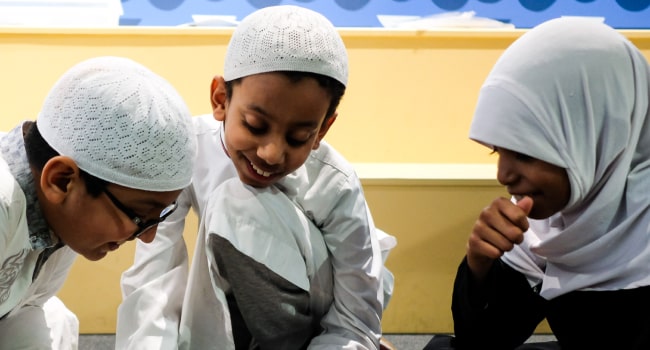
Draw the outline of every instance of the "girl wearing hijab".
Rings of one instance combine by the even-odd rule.
[[[532,334],[540,322],[546,318],[561,349],[650,349],[650,183],[649,66],[642,53],[622,35],[599,21],[582,18],[560,18],[543,23],[522,36],[506,50],[493,68],[481,90],[470,132],[470,138],[492,149],[499,156],[497,179],[511,195],[511,199],[497,198],[481,212],[468,239],[466,256],[460,265],[454,287],[452,306],[455,334],[450,346],[456,349],[514,349],[520,347]]]

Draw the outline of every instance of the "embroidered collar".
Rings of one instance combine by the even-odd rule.
[[[22,123],[0,138],[0,152],[7,163],[11,172],[24,193],[26,198],[26,213],[30,242],[33,249],[42,249],[56,246],[59,242],[58,238],[50,231],[42,212],[38,200],[33,176],[28,161],[24,145],[23,132],[23,123]]]

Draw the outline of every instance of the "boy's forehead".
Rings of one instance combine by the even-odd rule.
[[[315,76],[307,73],[297,72],[289,72],[283,71],[279,72],[274,71],[270,72],[260,73],[245,76],[225,83],[229,85],[233,95],[240,90],[242,85],[248,86],[263,85],[264,89],[267,94],[275,93],[278,88],[275,83],[279,81],[287,83],[287,86],[296,85],[306,81],[315,81],[318,85],[318,81]],[[325,91],[327,90],[323,87],[320,87]]]
[[[236,92],[250,94],[254,92],[264,98],[268,98],[272,96],[294,93],[310,96],[323,96],[329,102],[331,98],[326,87],[321,85],[318,79],[313,74],[298,72],[289,72],[284,71],[280,72],[269,72],[245,76],[229,83],[232,84],[233,96]],[[317,89],[306,89],[305,87],[312,84]],[[300,84],[301,88],[294,88]]]
[[[331,97],[326,89],[318,84],[313,77],[307,76],[299,80],[293,80],[278,72],[271,72],[246,77],[239,79],[237,84],[233,87],[231,102],[239,108],[253,112],[256,116],[270,120],[283,120],[288,125],[295,127],[308,127],[317,126],[325,115],[331,103]]]

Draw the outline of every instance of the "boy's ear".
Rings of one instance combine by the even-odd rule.
[[[216,75],[212,80],[210,91],[211,102],[213,113],[214,118],[219,121],[223,121],[225,118],[226,91],[225,86],[225,81],[222,76]]]
[[[80,170],[75,162],[71,158],[64,156],[56,156],[47,161],[40,174],[40,179],[39,183],[44,196],[50,203],[61,203],[70,192],[73,187],[80,179]]]
[[[319,147],[321,141],[327,133],[332,124],[334,123],[338,115],[337,111],[335,113],[326,119],[320,129],[315,142],[314,143],[312,147],[313,151]]]

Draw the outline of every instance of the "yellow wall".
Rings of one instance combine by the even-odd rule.
[[[489,177],[465,181],[466,174],[450,180],[441,180],[419,172],[426,164],[447,163],[494,163],[487,150],[468,141],[466,136],[479,87],[499,55],[523,31],[426,31],[340,30],[349,51],[351,72],[348,91],[340,107],[340,117],[326,138],[353,163],[394,163],[391,169],[400,169],[400,163],[420,163],[425,165],[408,167],[414,177],[423,176],[424,180],[393,181],[390,176],[375,173],[363,180],[368,201],[378,226],[398,238],[398,246],[390,255],[387,265],[394,272],[396,281],[395,293],[384,318],[384,331],[391,333],[416,333],[451,332],[450,299],[451,287],[456,267],[464,252],[465,240],[478,211],[494,197],[505,192]],[[40,105],[51,86],[66,69],[82,59],[100,55],[117,55],[133,58],[165,77],[177,88],[195,114],[209,112],[208,89],[212,75],[219,74],[226,45],[231,33],[230,29],[178,28],[55,29],[0,28],[0,64],[2,111],[0,130],[8,130],[20,120],[36,118]],[[92,263],[78,258],[60,296],[81,320],[81,333],[113,333],[115,328],[115,313],[120,301],[119,274],[132,263],[133,247],[131,243],[99,262]],[[650,33],[639,31],[624,32],[650,57]],[[192,247],[196,220],[192,217],[193,225],[186,231]],[[378,174],[379,180],[368,179]]]

